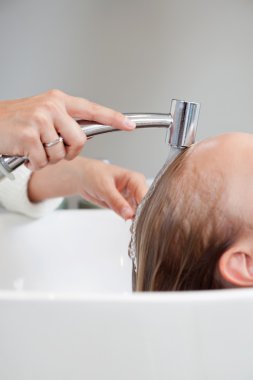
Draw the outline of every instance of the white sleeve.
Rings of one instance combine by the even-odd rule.
[[[7,210],[20,213],[34,218],[38,218],[43,216],[51,212],[57,208],[60,204],[64,198],[59,198],[49,199],[41,202],[35,203],[30,202],[27,192],[27,186],[32,172],[23,165],[14,171],[15,180],[11,180],[8,178],[3,178],[0,182],[0,202],[3,207]]]

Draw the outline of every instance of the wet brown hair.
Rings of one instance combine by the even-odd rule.
[[[149,201],[145,203],[137,222],[135,239],[136,243],[137,267],[137,274],[133,273],[133,289],[137,291],[199,290],[210,289],[219,289],[224,287],[223,282],[217,268],[217,264],[222,254],[239,238],[241,222],[230,214],[226,206],[226,187],[221,173],[217,169],[207,173],[198,166],[191,164],[191,148],[179,155],[167,169],[158,182],[157,186]]]

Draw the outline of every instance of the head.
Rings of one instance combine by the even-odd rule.
[[[150,199],[144,206],[137,223],[135,240],[138,267],[135,281],[135,290],[140,291],[192,290],[211,289],[217,289],[231,287],[249,287],[253,285],[253,135],[238,133],[230,133],[202,141],[183,151],[167,169],[159,181],[155,190]]]

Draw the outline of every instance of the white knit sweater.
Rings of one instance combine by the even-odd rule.
[[[63,199],[61,198],[50,199],[42,202],[34,203],[30,202],[28,198],[27,189],[29,179],[31,175],[31,171],[23,165],[14,171],[15,180],[13,182],[8,178],[3,178],[0,182],[0,205],[9,211],[21,213],[29,217],[38,218],[43,216],[54,210],[59,206]]]

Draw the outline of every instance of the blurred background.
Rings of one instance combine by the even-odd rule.
[[[2,100],[34,95],[52,88],[57,88],[76,96],[81,96],[124,112],[169,112],[171,98],[202,102],[197,139],[232,130],[253,132],[253,114],[252,110],[253,90],[253,56],[252,47],[253,25],[253,2],[249,0],[158,0],[154,1],[88,0],[0,0],[0,96]],[[91,157],[108,160],[112,163],[143,172],[148,177],[153,177],[166,159],[167,147],[164,141],[166,131],[156,129],[138,131],[131,133],[122,132],[96,137],[87,143],[82,154]]]

